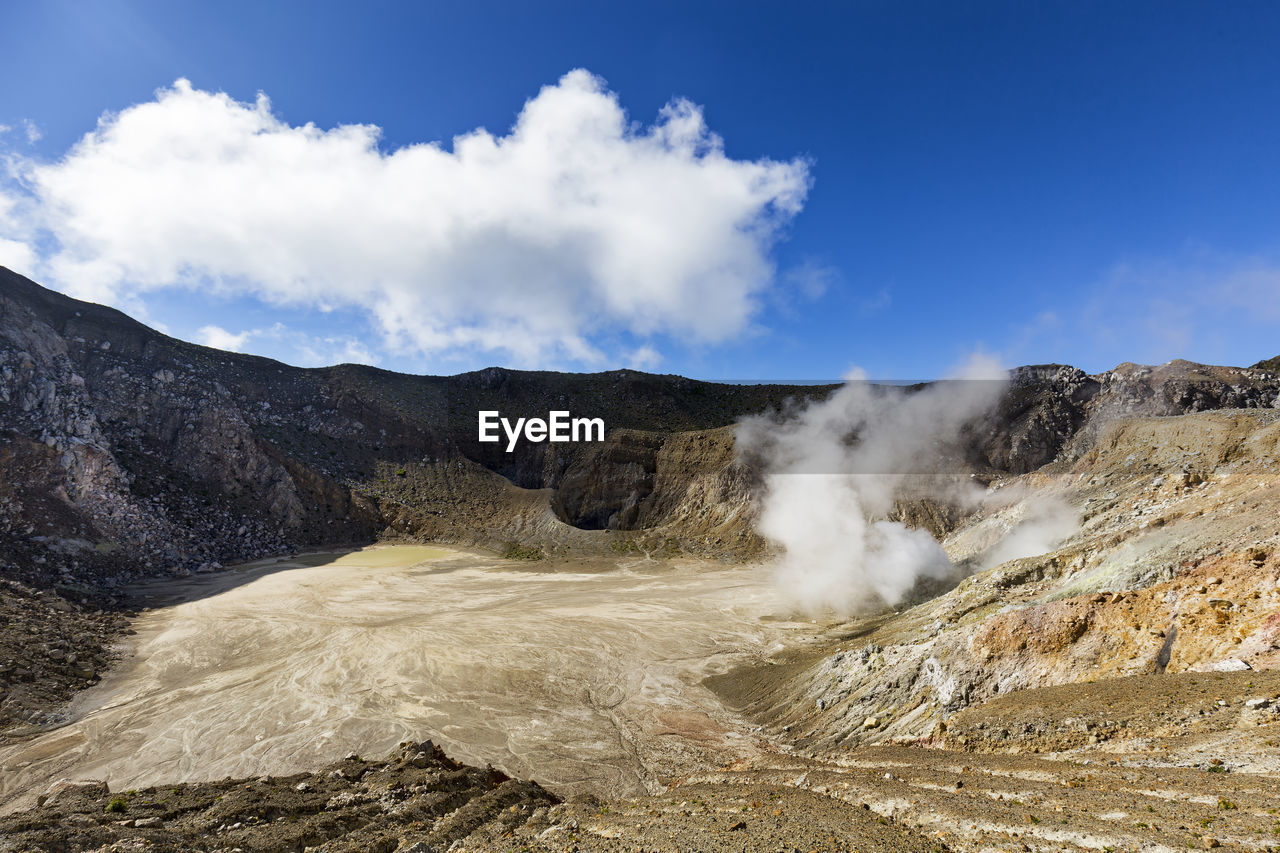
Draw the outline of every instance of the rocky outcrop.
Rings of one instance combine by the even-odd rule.
[[[36,589],[16,581],[0,579],[0,657],[0,745],[46,726],[63,721],[62,708],[75,691],[93,684],[119,656],[113,642],[128,629],[131,612],[111,605],[109,599],[97,591],[66,586],[50,589]]]
[[[1272,358],[1258,362],[1251,367],[1255,370],[1265,371],[1271,373],[1280,373],[1280,355]]]
[[[816,660],[799,660],[748,695],[731,697],[808,753],[821,755],[856,744],[942,737],[953,714],[1015,691],[1146,675],[1280,668],[1280,486],[1280,411],[1255,409],[1112,421],[1079,460],[994,483],[985,506],[942,540],[954,559],[979,569],[955,588],[896,614],[881,614],[848,628],[859,639]],[[1035,507],[1050,499],[1080,520],[1073,534],[1031,547],[1034,556],[1013,556],[994,565],[983,556],[1028,520],[1035,525]]]
[[[488,369],[452,377],[411,376],[352,365],[306,371],[261,358],[211,350],[164,336],[109,308],[72,300],[0,268],[0,430],[7,436],[0,478],[0,561],[8,575],[42,583],[191,571],[304,547],[396,536],[498,546],[512,539],[543,550],[613,548],[640,540],[672,543],[681,550],[743,558],[765,548],[752,529],[754,473],[735,458],[731,425],[743,416],[830,393],[830,387],[723,385],[629,371],[582,375]],[[1125,364],[1098,377],[1061,365],[1018,368],[994,416],[973,428],[967,456],[972,469],[987,480],[1077,458],[1091,447],[1106,424],[1119,417],[1241,407],[1271,407],[1280,391],[1280,378],[1262,369],[1219,368],[1175,362],[1154,369]],[[476,412],[488,407],[517,418],[565,408],[604,419],[610,430],[603,444],[522,444],[513,451],[476,441]],[[907,502],[897,516],[944,534],[960,521],[956,506]]]
[[[976,463],[1001,474],[1025,474],[1060,459],[1070,461],[1088,451],[1105,428],[1116,420],[1138,416],[1169,416],[1220,409],[1270,409],[1280,404],[1280,373],[1257,366],[1253,368],[1218,367],[1177,360],[1157,367],[1125,363],[1103,374],[1091,376],[1078,369],[1061,365],[1041,365],[1013,369],[1008,390],[1004,395],[993,418],[982,424],[973,440]]]
[[[314,848],[337,851],[441,851],[464,839],[499,838],[530,820],[541,820],[560,800],[534,783],[512,780],[496,770],[467,767],[451,760],[430,741],[403,744],[385,760],[365,760],[353,754],[312,774],[182,784],[112,793],[102,781],[62,780],[42,796],[39,808],[0,818],[0,850],[300,850]]]
[[[34,583],[122,580],[143,574],[188,572],[314,545],[370,541],[384,535],[492,545],[527,538],[547,547],[609,547],[605,530],[641,530],[660,526],[694,480],[721,471],[732,462],[731,441],[722,429],[743,413],[779,404],[796,389],[762,386],[723,386],[625,371],[589,376],[487,370],[451,378],[406,376],[352,365],[305,371],[265,359],[210,350],[166,337],[111,309],[66,298],[0,269],[0,429],[6,437],[0,480],[0,561],[6,574]],[[611,426],[606,443],[575,445],[524,444],[514,453],[475,441],[476,411],[486,407],[525,417],[564,407],[566,398]],[[672,450],[671,438],[711,429],[706,454]]]
[[[1009,385],[988,428],[974,441],[979,452],[979,462],[999,472],[1019,474],[1034,470],[1052,461],[1080,429],[1088,417],[1088,406],[1100,389],[1100,383],[1077,368],[1060,365],[1042,365],[1017,368],[1012,372]]]

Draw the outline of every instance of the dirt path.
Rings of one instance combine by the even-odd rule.
[[[1268,850],[1280,842],[1280,781],[1269,777],[1188,769],[1113,766],[1105,762],[1082,764],[1020,756],[979,755],[913,747],[860,749],[839,762],[794,761],[760,769],[694,774],[662,796],[627,800],[606,805],[570,804],[551,810],[549,824],[523,826],[502,843],[486,841],[463,849],[564,851],[791,850],[887,851],[944,848],[960,851],[1154,851],[1210,848]]]

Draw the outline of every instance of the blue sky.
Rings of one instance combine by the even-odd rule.
[[[11,172],[0,188],[0,259],[57,288],[111,302],[172,333],[307,364],[356,359],[411,372],[451,373],[492,364],[595,370],[630,365],[706,378],[827,378],[859,365],[874,377],[936,377],[978,349],[1011,364],[1065,361],[1095,372],[1127,360],[1156,363],[1176,358],[1243,365],[1280,353],[1280,8],[1271,3],[483,3],[116,3],[4,3],[0,47],[10,71],[0,89],[0,145]],[[289,160],[243,139],[181,159],[178,123],[198,109],[211,118],[201,144],[253,115],[257,134],[300,143],[297,128],[314,123],[305,171],[291,183]],[[454,160],[452,138],[484,127],[508,155],[486,177],[484,154]],[[157,104],[88,152],[72,150],[104,113]],[[234,164],[202,193],[245,181],[225,198],[191,191],[183,162]],[[662,109],[685,98],[702,121],[685,149]],[[506,144],[518,114],[552,86],[527,134],[538,144]],[[592,203],[574,210],[527,187],[556,188],[580,181]],[[449,157],[416,171],[396,151],[433,141]],[[633,124],[618,139],[593,136],[611,103]],[[376,125],[379,134],[353,141],[320,136],[342,125]],[[145,168],[147,132],[166,148],[155,174]],[[148,186],[125,205],[131,167]],[[414,236],[419,210],[434,223],[431,239]],[[299,223],[277,235],[269,215]],[[537,158],[553,139],[556,163]]]

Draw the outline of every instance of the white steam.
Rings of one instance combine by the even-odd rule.
[[[808,615],[834,614],[845,616],[873,607],[899,603],[920,579],[945,577],[953,571],[951,562],[929,532],[885,519],[909,477],[912,489],[950,491],[955,468],[947,463],[963,427],[991,408],[1003,391],[1006,373],[987,358],[975,358],[955,379],[913,389],[875,385],[855,376],[823,402],[815,402],[782,418],[756,417],[740,423],[737,438],[742,452],[764,468],[764,488],[758,530],[781,551],[774,569],[777,588],[788,606]]]
[[[1079,527],[1079,513],[1062,498],[1054,495],[1030,495],[1016,504],[1017,518],[1007,533],[982,555],[979,565],[984,569],[993,567],[1008,561],[1045,554],[1055,549]]]

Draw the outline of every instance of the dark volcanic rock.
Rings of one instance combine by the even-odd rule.
[[[0,579],[0,670],[0,744],[21,736],[25,732],[63,721],[57,711],[75,691],[96,682],[100,675],[117,657],[112,644],[127,629],[129,613],[95,591],[66,585],[51,589],[34,589],[16,581]]]
[[[62,789],[31,810],[0,817],[0,851],[162,850],[205,851],[296,851],[323,846],[326,851],[446,850],[453,842],[488,828],[500,835],[521,825],[537,810],[560,801],[535,783],[514,781],[496,770],[472,768],[454,762],[429,742],[404,744],[386,760],[369,762],[352,755],[315,773],[171,785],[111,793],[102,783],[54,786]]]
[[[1020,474],[1033,470],[1053,460],[1086,421],[1088,404],[1097,394],[1102,384],[1077,368],[1061,365],[1041,365],[1018,368],[1012,371],[1009,388],[984,435],[977,439],[982,461],[1001,473]]]
[[[780,386],[724,386],[626,371],[582,376],[489,369],[452,378],[411,376],[352,365],[306,371],[257,357],[215,351],[166,337],[109,308],[71,300],[0,268],[0,431],[5,437],[0,475],[0,553],[9,574],[37,584],[186,571],[319,545],[368,542],[384,534],[495,545],[527,527],[528,496],[511,489],[556,490],[551,506],[570,529],[631,528],[662,521],[641,506],[660,482],[682,490],[696,472],[687,467],[674,478],[655,471],[657,450],[673,432],[722,427],[743,414],[779,404],[798,390]],[[522,444],[515,453],[476,441],[476,411],[493,407],[513,416],[538,416],[570,406],[606,421],[611,431],[606,445]],[[718,452],[704,468],[724,467],[731,459]]]
[[[267,359],[198,347],[157,333],[115,310],[67,298],[0,267],[0,500],[0,572],[36,586],[82,582],[101,590],[104,580],[195,570],[311,546],[369,542],[387,536],[498,546],[516,540],[542,550],[618,545],[602,531],[641,535],[650,530],[684,549],[733,557],[756,553],[764,546],[750,529],[753,474],[736,463],[730,426],[745,414],[779,409],[789,401],[823,398],[832,386],[727,385],[629,371],[577,375],[492,368],[452,377],[409,376],[353,364],[305,371]],[[987,478],[1022,473],[1085,452],[1105,422],[1131,414],[1177,414],[1201,409],[1274,406],[1280,377],[1261,369],[1219,368],[1176,361],[1156,368],[1126,365],[1096,377],[1060,364],[1018,368],[994,416],[972,428],[967,453],[972,470]],[[521,444],[514,450],[476,440],[476,412],[493,408],[514,419],[561,410],[606,420],[605,443]],[[953,508],[905,507],[901,517],[939,530],[955,522]],[[738,528],[717,526],[732,517]]]

